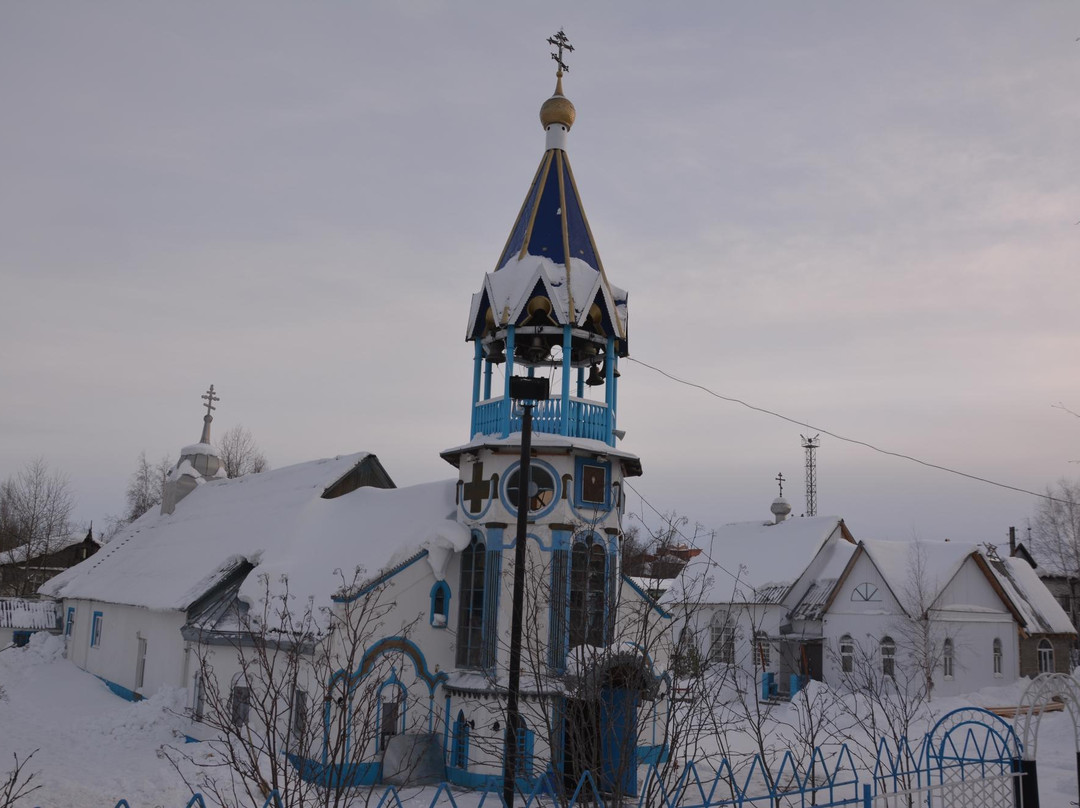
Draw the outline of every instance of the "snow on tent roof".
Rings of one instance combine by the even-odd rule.
[[[919,567],[924,578],[924,593],[929,605],[956,574],[966,559],[979,548],[975,545],[961,542],[902,541],[880,540],[863,540],[861,543],[893,593],[905,608],[909,605],[905,599],[912,588],[912,576]]]
[[[810,563],[825,542],[838,528],[841,520],[835,516],[790,518],[778,524],[757,522],[733,523],[718,528],[710,545],[701,558],[687,565],[686,574],[707,576],[701,590],[685,594],[704,603],[749,602],[761,599],[755,595],[769,590],[769,602],[782,597]],[[665,599],[678,598],[674,586]]]
[[[1016,557],[1005,557],[991,562],[991,567],[1006,593],[1022,616],[1027,633],[1076,634],[1069,617],[1033,569],[1024,559]]]
[[[94,556],[45,583],[39,591],[51,597],[89,599],[161,609],[187,609],[243,557],[256,566],[240,588],[240,596],[253,602],[261,595],[263,573],[274,583],[287,574],[291,593],[301,600],[312,596],[317,604],[327,603],[341,582],[334,569],[344,570],[348,579],[358,565],[371,577],[420,551],[429,541],[463,547],[470,537],[455,519],[455,479],[390,490],[366,487],[329,500],[321,497],[324,490],[368,456],[362,453],[313,461],[234,479],[207,481],[178,503],[173,515],[146,513]]]

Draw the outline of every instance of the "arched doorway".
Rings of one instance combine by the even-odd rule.
[[[639,743],[639,708],[642,701],[655,698],[658,684],[643,656],[632,653],[619,653],[612,655],[596,666],[582,682],[577,697],[567,698],[564,703],[564,725],[562,755],[564,785],[571,793],[586,772],[590,773],[601,792],[621,796],[637,796],[637,751]]]

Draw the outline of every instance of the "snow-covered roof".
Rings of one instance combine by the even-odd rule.
[[[0,553],[0,565],[15,564],[20,564],[26,561],[28,553],[33,557],[54,553],[82,542],[87,538],[87,534],[80,532],[74,532],[66,535],[53,537],[44,542],[33,542],[19,546],[7,551]]]
[[[50,597],[87,599],[143,606],[154,609],[186,609],[237,569],[238,559],[250,562],[255,568],[240,587],[239,597],[253,602],[261,595],[263,573],[273,582],[287,574],[291,593],[301,599],[313,596],[317,604],[326,604],[341,584],[335,568],[348,572],[361,565],[370,577],[429,546],[465,546],[470,537],[455,519],[455,479],[395,489],[364,487],[332,499],[321,498],[325,490],[369,456],[361,453],[314,461],[232,479],[206,481],[177,504],[173,514],[146,513],[91,558],[45,583],[38,591]]]
[[[688,564],[682,576],[680,585],[672,587],[664,597],[665,601],[688,599],[703,603],[756,602],[774,603],[780,601],[818,553],[827,540],[841,527],[842,520],[835,516],[791,518],[779,523],[748,522],[728,524],[718,528],[704,554]]]
[[[1005,592],[1024,620],[1024,629],[1030,634],[1040,633],[1053,634],[1074,634],[1075,630],[1068,615],[1049,591],[1034,569],[1022,558],[1007,557],[991,560],[990,566]]]
[[[846,541],[833,541],[824,547],[813,571],[815,578],[794,609],[792,615],[793,619],[816,620],[822,616],[832,593],[857,548],[856,544]]]
[[[0,628],[31,630],[47,630],[57,628],[59,616],[59,604],[46,600],[33,600],[18,598],[0,598]]]
[[[862,545],[894,595],[905,609],[912,607],[914,575],[921,575],[920,587],[924,608],[930,605],[959,570],[968,557],[979,550],[978,545],[961,542],[862,540]]]

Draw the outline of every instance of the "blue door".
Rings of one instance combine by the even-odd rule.
[[[636,755],[637,733],[637,709],[638,693],[627,689],[606,688],[601,692],[600,739],[601,763],[600,789],[607,792],[620,792],[624,795],[637,796],[637,774]]]

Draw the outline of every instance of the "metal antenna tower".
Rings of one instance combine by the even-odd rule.
[[[805,460],[806,514],[809,517],[815,516],[817,507],[816,460],[816,450],[820,444],[820,433],[811,438],[801,435],[802,446],[805,450]]]

